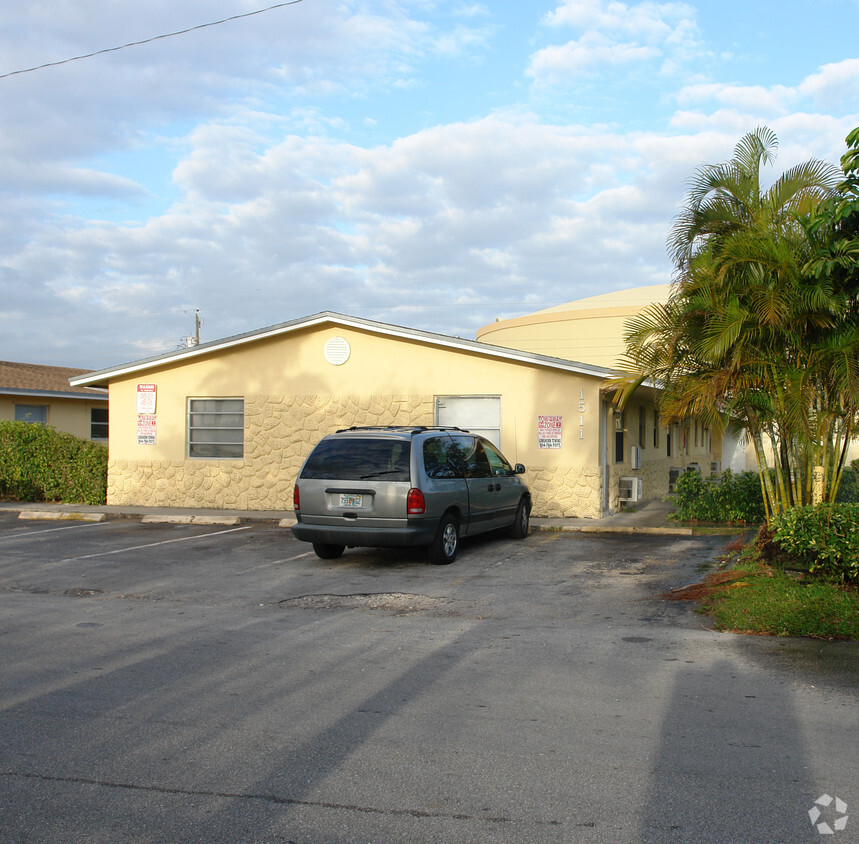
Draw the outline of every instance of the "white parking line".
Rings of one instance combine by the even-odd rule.
[[[151,543],[108,551],[68,558],[58,561],[63,563],[87,559],[155,547],[168,544],[221,535],[250,529],[254,526],[252,525],[190,536],[177,538]]]
[[[86,523],[81,523],[60,527],[50,528],[7,535],[0,536],[0,541],[8,539],[21,539],[36,536],[47,533],[59,531],[77,529],[90,527],[105,526],[110,522],[88,522]]]

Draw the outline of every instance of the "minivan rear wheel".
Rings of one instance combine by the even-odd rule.
[[[312,543],[313,549],[317,556],[322,559],[338,559],[343,553],[345,546],[341,545],[315,542]]]
[[[453,562],[457,554],[459,541],[459,523],[452,514],[448,513],[442,517],[436,536],[428,548],[428,559],[432,564],[445,565]]]

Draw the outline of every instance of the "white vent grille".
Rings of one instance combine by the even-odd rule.
[[[350,359],[351,349],[348,342],[344,337],[336,336],[331,338],[325,343],[324,352],[325,359],[331,364],[337,366],[341,365]]]

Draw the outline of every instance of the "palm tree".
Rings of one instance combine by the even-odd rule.
[[[830,407],[831,397],[821,392],[825,385],[839,391],[826,367],[835,359],[823,351],[821,340],[839,328],[844,302],[830,279],[804,272],[815,251],[806,221],[811,211],[832,196],[841,172],[824,162],[810,161],[791,168],[765,190],[761,181],[761,167],[774,161],[778,141],[772,131],[762,126],[739,141],[729,162],[701,167],[693,177],[684,207],[673,225],[668,244],[677,272],[668,304],[649,308],[627,326],[626,376],[614,380],[617,404],[624,405],[638,385],[651,378],[664,387],[659,413],[669,424],[691,416],[704,417],[717,427],[732,419],[746,429],[755,449],[768,515],[810,498],[811,468],[831,452],[829,445],[839,426],[823,411]]]

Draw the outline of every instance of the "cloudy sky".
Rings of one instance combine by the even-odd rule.
[[[203,319],[202,340],[211,340],[327,310],[471,338],[483,324],[591,295],[671,280],[664,242],[689,177],[699,165],[726,160],[740,136],[764,123],[779,134],[780,150],[773,177],[800,160],[819,158],[838,163],[848,131],[859,123],[859,0],[734,0],[685,2],[382,0],[310,0],[77,61],[56,62],[263,9],[266,0],[150,0],[138,4],[85,0],[33,0],[4,7],[0,44],[0,359],[99,368],[172,350],[193,332],[196,308]]]

